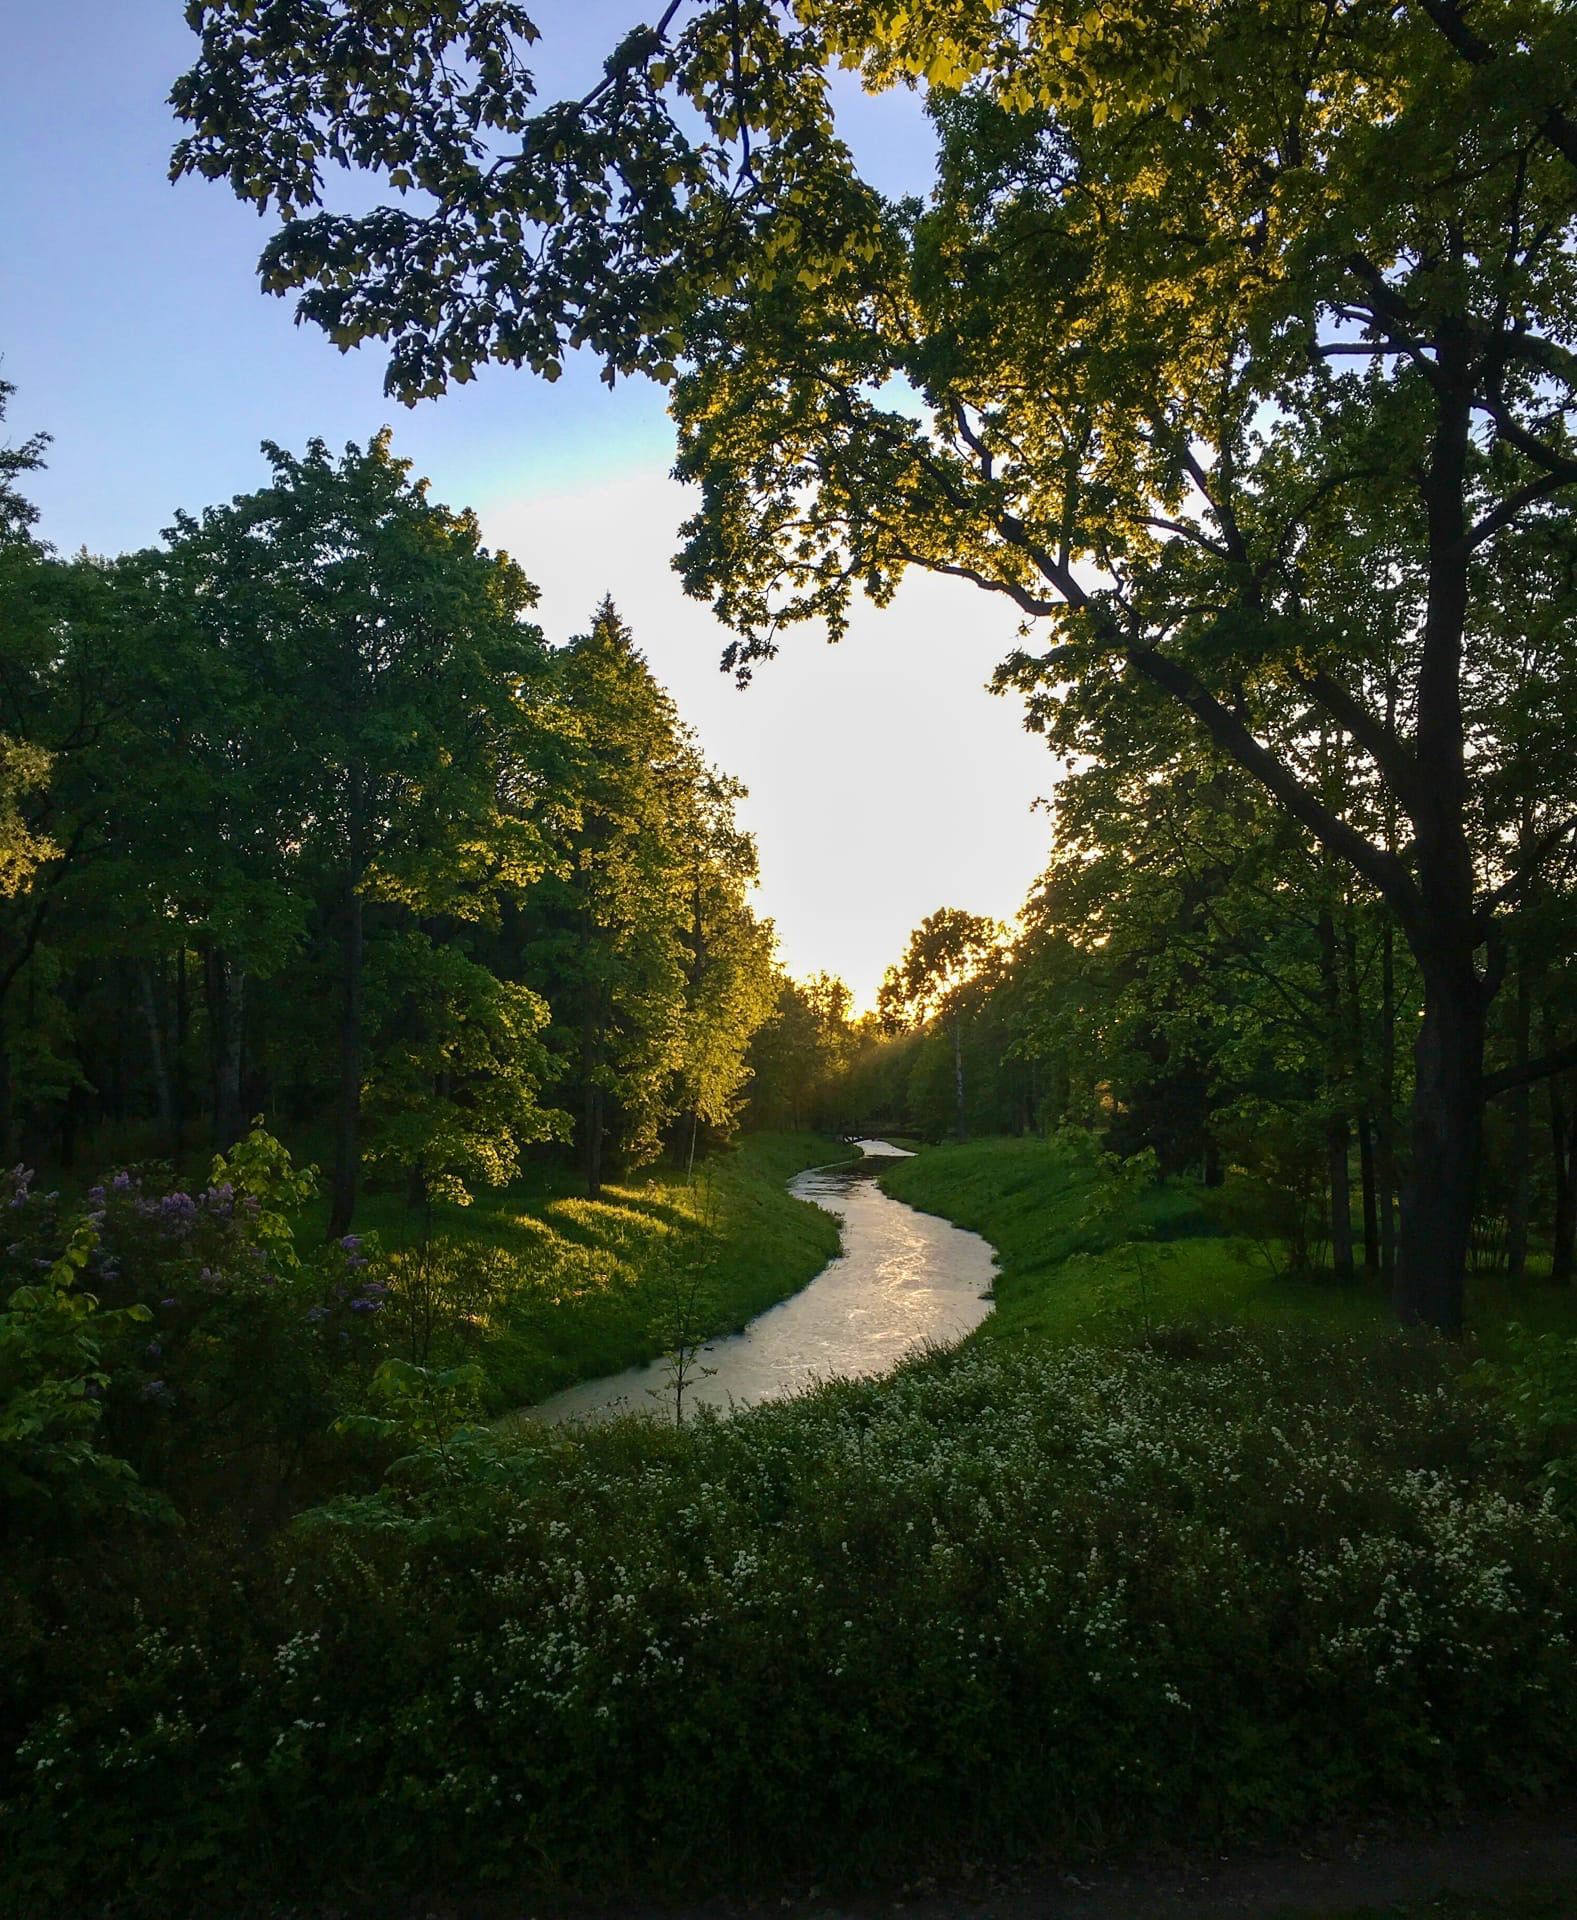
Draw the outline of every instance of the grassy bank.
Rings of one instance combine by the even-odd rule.
[[[933,1148],[882,1173],[881,1183],[894,1197],[982,1234],[998,1251],[997,1309],[975,1337],[986,1340],[1101,1338],[1129,1333],[1143,1325],[1204,1318],[1273,1327],[1315,1325],[1342,1331],[1384,1330],[1390,1323],[1390,1306],[1380,1285],[1362,1278],[1345,1287],[1318,1276],[1277,1271],[1276,1251],[1222,1230],[1213,1216],[1210,1196],[1188,1181],[1161,1182],[1117,1218],[1097,1219],[1095,1185],[1089,1168],[1050,1140],[997,1138]],[[1577,1331],[1577,1290],[1553,1288],[1535,1276],[1513,1285],[1494,1276],[1469,1276],[1467,1315],[1477,1337],[1493,1350],[1507,1321],[1515,1319],[1536,1330]]]
[[[805,1285],[839,1249],[839,1226],[831,1214],[787,1195],[785,1181],[804,1167],[858,1157],[839,1143],[811,1133],[756,1135],[698,1168],[692,1185],[680,1171],[660,1167],[607,1186],[599,1201],[588,1200],[576,1175],[562,1168],[538,1168],[503,1192],[482,1192],[470,1207],[435,1205],[429,1227],[437,1254],[420,1284],[434,1289],[445,1339],[438,1354],[411,1358],[452,1359],[461,1347],[484,1366],[494,1409],[531,1404],[563,1386],[650,1360],[665,1348],[661,1328],[676,1276],[700,1272],[699,1332],[728,1333]],[[396,1276],[420,1263],[424,1218],[390,1196],[374,1195],[356,1222],[396,1255]]]

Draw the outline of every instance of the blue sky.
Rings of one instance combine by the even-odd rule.
[[[385,398],[376,351],[341,354],[256,287],[255,259],[270,229],[219,185],[165,179],[176,127],[164,97],[195,48],[179,0],[7,0],[0,94],[0,371],[17,389],[3,433],[12,442],[40,428],[53,434],[48,470],[30,484],[45,536],[62,549],[112,552],[153,542],[172,517],[263,483],[260,441],[363,440],[385,422],[441,500],[475,506],[491,543],[509,548],[544,589],[541,616],[551,638],[566,638],[610,587],[656,669],[715,759],[753,788],[745,813],[763,853],[762,909],[774,915],[788,966],[842,972],[865,1002],[916,922],[942,903],[1009,915],[1045,858],[1046,820],[1027,811],[1053,774],[1043,750],[1021,732],[1017,710],[982,690],[991,666],[1013,643],[1013,614],[952,581],[908,583],[889,612],[865,611],[835,653],[806,633],[741,696],[716,670],[725,636],[705,607],[684,599],[667,565],[686,496],[668,477],[673,441],[659,389],[624,382],[611,394],[584,360],[552,386],[510,369],[483,369],[474,384],[408,411]],[[544,96],[585,90],[605,52],[643,13],[639,0],[544,0],[537,77]],[[839,77],[840,120],[869,178],[890,193],[924,186],[929,137],[911,96],[869,100]],[[872,856],[872,813],[895,819],[880,855]]]

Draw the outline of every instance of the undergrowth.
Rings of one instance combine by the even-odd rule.
[[[524,1897],[781,1884],[803,1875],[864,1882],[917,1864],[1031,1848],[1071,1854],[1186,1833],[1197,1843],[1284,1833],[1346,1814],[1523,1799],[1569,1788],[1577,1765],[1577,1540],[1553,1498],[1526,1474],[1514,1424],[1450,1354],[1399,1338],[1217,1327],[1100,1346],[989,1342],[724,1420],[475,1438],[440,1464],[420,1435],[379,1494],[334,1501],[298,1521],[274,1555],[239,1569],[194,1545],[130,1607],[107,1600],[10,1625],[21,1673],[20,1720],[4,1785],[12,1913],[216,1911],[215,1903],[500,1887]]]

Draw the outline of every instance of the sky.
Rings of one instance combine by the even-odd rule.
[[[750,787],[741,817],[757,838],[763,874],[757,909],[773,918],[787,969],[841,973],[865,1007],[915,924],[940,905],[1010,918],[1048,857],[1049,821],[1032,804],[1049,790],[1055,767],[1011,700],[991,697],[984,682],[1016,638],[1016,611],[961,582],[911,576],[885,611],[861,604],[841,645],[800,628],[743,693],[718,668],[728,636],[705,604],[686,599],[669,565],[691,496],[670,477],[674,438],[659,388],[624,382],[611,394],[583,358],[554,385],[508,368],[483,369],[475,383],[409,410],[384,397],[377,349],[342,354],[257,287],[254,264],[270,229],[219,184],[165,178],[177,128],[164,96],[195,50],[180,0],[6,0],[0,84],[0,375],[17,388],[0,436],[13,443],[42,428],[53,436],[47,471],[30,481],[44,536],[63,551],[110,553],[155,542],[179,508],[195,511],[266,482],[260,442],[364,441],[386,422],[439,501],[475,507],[489,545],[509,551],[542,590],[538,618],[554,642],[582,630],[607,591],[712,760]],[[544,98],[585,91],[609,47],[644,16],[641,0],[542,0],[537,75]],[[909,95],[867,99],[839,76],[840,120],[868,178],[888,193],[921,190],[927,177],[928,133]]]

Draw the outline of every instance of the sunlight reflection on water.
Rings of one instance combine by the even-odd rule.
[[[810,1169],[791,1180],[788,1191],[842,1217],[843,1249],[803,1290],[759,1316],[744,1332],[712,1342],[701,1361],[716,1371],[686,1386],[686,1408],[701,1403],[725,1408],[770,1399],[835,1376],[858,1377],[889,1371],[906,1354],[924,1344],[950,1345],[963,1338],[988,1315],[995,1260],[990,1244],[979,1237],[882,1194],[873,1177],[884,1160],[909,1156],[881,1140],[860,1140],[864,1160],[851,1166]],[[633,1412],[672,1418],[667,1376],[660,1361],[567,1389],[533,1409],[534,1416],[554,1423]]]

